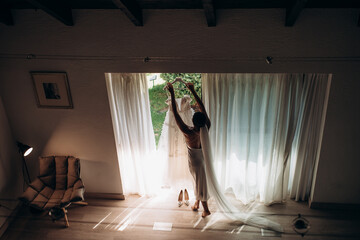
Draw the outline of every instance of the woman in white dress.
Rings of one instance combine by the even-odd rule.
[[[187,159],[188,155],[187,148],[184,137],[177,125],[174,116],[171,106],[171,97],[165,101],[169,106],[164,122],[161,135],[159,141],[158,151],[164,158],[165,165],[164,178],[164,186],[170,187],[174,190],[179,191],[178,204],[180,208],[183,202],[183,194],[184,196],[185,204],[189,206],[189,198],[188,189],[193,188],[193,181],[190,173]],[[194,111],[191,107],[191,100],[190,96],[186,95],[184,97],[176,99],[177,108],[178,112],[186,124],[192,125],[192,119]]]
[[[196,183],[195,193],[196,195],[196,201],[192,209],[195,211],[199,209],[199,203],[201,200],[204,210],[201,217],[205,217],[211,214],[208,208],[207,200],[209,199],[210,195],[215,201],[220,211],[227,217],[240,224],[247,224],[253,226],[274,230],[279,232],[283,232],[282,226],[278,223],[272,221],[265,218],[251,215],[252,214],[243,213],[238,209],[229,201],[221,190],[216,177],[213,164],[214,160],[212,154],[210,140],[208,130],[211,124],[203,104],[201,100],[195,91],[193,83],[187,83],[180,79],[176,79],[176,81],[180,81],[184,83],[194,96],[200,110],[200,111],[193,115],[193,127],[186,124],[178,112],[176,104],[172,101],[172,107],[174,112],[174,116],[177,124],[184,135],[185,140],[188,147],[188,153],[189,165]],[[175,99],[174,89],[171,83],[168,83],[166,87],[171,95],[171,99]]]

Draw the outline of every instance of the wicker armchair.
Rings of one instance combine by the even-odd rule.
[[[47,157],[39,157],[39,166],[40,174],[28,187],[20,198],[24,202],[31,207],[36,209],[49,211],[55,209],[62,210],[65,222],[67,228],[69,225],[66,208],[73,202],[79,202],[84,200],[84,193],[85,189],[80,176],[80,160],[74,157],[60,156],[51,156]],[[88,205],[84,203],[80,205]]]

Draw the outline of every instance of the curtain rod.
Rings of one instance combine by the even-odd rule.
[[[91,55],[87,56],[81,55],[54,55],[32,54],[8,54],[0,53],[0,59],[16,59],[39,60],[63,60],[86,61],[121,61],[150,62],[199,62],[224,61],[247,62],[251,61],[256,62],[261,62],[265,61],[269,64],[272,64],[274,62],[345,62],[356,62],[360,61],[360,57],[358,56],[327,57],[282,57],[278,56],[250,57],[192,57],[172,57],[156,56],[152,57],[146,56],[133,57],[117,56],[99,56]]]

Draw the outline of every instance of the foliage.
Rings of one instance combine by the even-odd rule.
[[[182,78],[185,82],[192,82],[194,85],[195,90],[201,99],[201,74],[199,73],[161,73],[160,76],[163,79],[167,82],[172,82],[178,77]],[[188,95],[190,95],[193,99],[191,92],[187,89],[185,85],[181,83],[175,83],[174,85],[175,93],[175,97],[177,98],[182,97],[187,94]]]
[[[168,97],[166,91],[162,89],[164,88],[165,84],[160,84],[162,85],[157,85],[150,89],[149,90],[150,108],[152,121],[154,132],[156,143],[157,146],[161,134],[162,128],[163,123],[165,118],[167,109],[168,109],[168,105],[164,102],[166,101]]]

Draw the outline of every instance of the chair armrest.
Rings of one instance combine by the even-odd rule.
[[[79,201],[83,201],[84,200],[84,196],[85,188],[81,179],[78,179],[75,183],[73,187],[73,191],[72,192],[70,201],[73,202]]]
[[[19,199],[25,202],[26,203],[28,203],[34,200],[43,189],[44,189],[45,185],[39,178],[37,178],[32,182],[30,183],[28,187]]]

